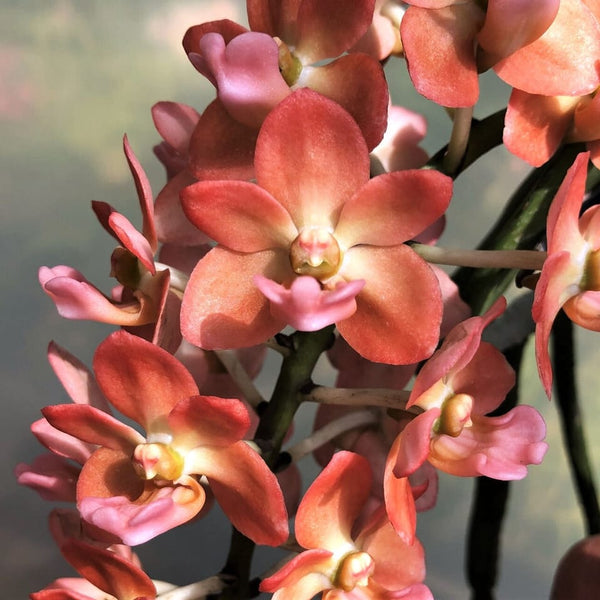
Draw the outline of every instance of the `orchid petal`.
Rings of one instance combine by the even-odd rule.
[[[187,451],[199,446],[228,446],[242,439],[246,434],[250,426],[250,420],[247,409],[240,400],[208,396],[194,396],[179,401],[169,415],[168,420],[169,426],[174,435],[173,446],[183,454]]]
[[[278,0],[278,2],[273,2],[270,0],[246,0],[248,19],[250,26],[253,31],[261,31],[270,35],[284,40],[286,44],[293,46],[297,45],[297,26],[299,7],[303,0]]]
[[[110,407],[99,388],[92,372],[78,359],[53,341],[48,344],[48,359],[53,370],[70,397],[75,403],[88,404],[110,414]]]
[[[189,168],[192,174],[198,179],[212,179],[216,180],[227,179],[235,179],[248,180],[254,177],[253,156],[258,132],[258,128],[245,125],[232,118],[218,98],[212,102],[203,112],[190,140],[189,151]]]
[[[121,244],[135,256],[136,256],[148,271],[153,275],[157,272],[154,263],[154,252],[149,242],[131,223],[123,214],[113,211],[108,218],[108,224]]]
[[[424,260],[406,245],[389,247],[353,246],[346,254],[340,274],[347,279],[354,280],[363,279],[368,282],[357,297],[357,311],[350,317],[336,324],[340,333],[357,352],[369,360],[391,364],[411,364],[430,356],[438,343],[442,309],[441,296],[436,276]],[[427,318],[424,323],[422,316],[423,299],[427,299]]]
[[[563,309],[569,318],[578,325],[592,331],[600,331],[600,291],[588,290],[568,299],[563,306]]]
[[[413,237],[439,218],[447,210],[452,194],[452,179],[434,170],[410,170],[384,174],[369,180],[343,207],[334,235],[346,248],[359,244],[368,244],[378,246],[390,246],[399,244]]]
[[[116,331],[100,344],[95,354],[93,363],[98,383],[109,401],[123,414],[141,424],[149,434],[155,426],[161,427],[166,416],[178,401],[198,394],[198,388],[189,372],[168,352],[143,339],[123,331]]]
[[[256,148],[255,163],[257,183],[274,197],[287,209],[298,229],[311,225],[324,226],[335,226],[342,205],[369,179],[369,162],[367,149],[360,131],[353,118],[334,102],[308,89],[301,89],[296,91],[278,105],[265,121],[261,129]],[[315,123],[328,125],[315,127]]]
[[[253,183],[241,181],[201,181],[184,189],[181,194],[181,198],[183,209],[188,219],[201,230],[221,244],[237,252],[256,252],[278,247],[287,249],[298,233],[296,228],[289,214],[281,204],[266,191]]]
[[[207,72],[211,74],[210,79],[216,82],[219,99],[233,118],[249,127],[260,127],[264,119],[274,106],[291,93],[279,70],[277,45],[272,37],[266,34],[254,32],[245,32],[235,37],[227,44],[219,33],[210,32],[202,36],[199,41],[198,54],[194,53],[189,54],[190,59],[200,72]]]
[[[192,107],[185,104],[175,102],[163,101],[153,105],[151,109],[152,117],[155,127],[162,138],[175,150],[180,154],[185,155],[187,154],[190,139],[193,131],[201,115]]]
[[[344,451],[335,454],[307,491],[299,507],[296,517],[296,536],[300,545],[306,548],[323,548],[338,552],[345,547],[352,549],[351,529],[369,495],[371,484],[371,474],[367,460],[360,455]]]
[[[293,598],[300,600],[306,598],[307,600],[320,591],[331,587],[331,582],[326,574],[334,568],[332,557],[332,552],[322,549],[313,549],[302,552],[294,557],[273,575],[262,580],[260,586],[260,592],[277,592],[277,598],[286,597],[289,593],[294,592]],[[308,590],[311,590],[311,595],[308,595]]]
[[[51,426],[44,417],[34,422],[31,426],[31,430],[33,434],[40,443],[47,448],[54,454],[73,460],[83,465],[89,457],[95,448],[95,446],[63,432]]]
[[[46,406],[41,412],[51,425],[61,431],[88,443],[104,446],[127,453],[132,452],[135,446],[145,441],[144,437],[131,427],[123,423],[111,415],[88,405],[76,404]]]
[[[217,501],[235,528],[258,544],[277,546],[285,542],[288,536],[287,513],[282,493],[276,478],[259,454],[242,441],[226,447],[202,447],[190,451],[186,458],[186,470],[206,476]]]
[[[276,319],[284,321],[296,329],[303,331],[316,331],[328,325],[344,319],[352,315],[356,309],[356,303],[355,298],[364,286],[364,280],[348,282],[339,282],[333,290],[323,290],[316,278],[305,276],[296,278],[288,289],[267,278],[256,274],[254,281],[262,293],[270,300],[270,312]]]
[[[351,114],[358,125],[370,151],[380,143],[386,130],[389,95],[387,83],[380,63],[367,55],[357,53],[342,56],[334,61],[324,65],[304,68],[294,87],[307,87],[335,101]]]
[[[48,453],[36,457],[30,466],[20,462],[15,468],[15,476],[19,485],[24,485],[36,491],[45,500],[67,502],[75,502],[76,496],[76,484],[80,469],[62,457]]]
[[[411,79],[418,92],[433,101],[444,106],[461,107],[474,106],[479,96],[478,75],[475,60],[474,39],[484,19],[484,13],[473,1],[465,4],[456,4],[435,10],[410,5],[403,18],[400,31]]]
[[[541,37],[518,50],[495,65],[494,70],[499,77],[511,86],[532,94],[540,94],[548,96],[579,96],[594,91],[600,84],[600,74],[597,68],[597,64],[600,57],[600,24],[582,0],[563,0],[554,21]]]
[[[242,254],[217,246],[200,261],[192,273],[183,298],[181,320],[182,333],[188,341],[205,349],[246,347],[261,343],[285,327],[285,322],[275,319],[270,313],[268,300],[256,286],[253,280],[255,273],[287,283],[294,277],[287,254],[281,251],[269,250],[252,254]]]
[[[303,0],[300,4],[298,12],[296,54],[303,64],[313,63],[325,59],[339,56],[359,40],[368,28],[372,21],[374,6],[374,0],[359,0],[349,3],[344,0]]]

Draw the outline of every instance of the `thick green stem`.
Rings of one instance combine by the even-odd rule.
[[[255,441],[263,450],[262,456],[269,467],[275,471],[284,438],[291,425],[296,412],[302,401],[302,390],[310,385],[312,372],[321,353],[333,344],[333,325],[316,332],[296,332],[288,338],[289,353],[285,356],[275,388],[270,401],[263,411],[255,436]],[[257,594],[257,590],[252,588],[250,580],[251,564],[255,544],[233,527],[230,548],[226,563],[221,575],[235,577],[235,583],[223,591],[219,597],[222,600],[250,598]]]
[[[574,370],[575,362],[575,353],[573,339],[573,325],[569,318],[561,311],[556,318],[552,332],[553,364],[557,404],[565,446],[576,490],[582,509],[588,535],[600,533],[600,508],[596,489],[593,479],[592,470],[588,454],[578,397]]]

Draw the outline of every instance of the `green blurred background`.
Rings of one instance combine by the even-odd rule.
[[[186,102],[201,110],[215,94],[211,86],[191,67],[179,43],[189,25],[224,17],[245,23],[244,7],[241,1],[127,0],[0,1],[0,139],[2,280],[1,359],[3,455],[0,492],[2,597],[21,599],[59,577],[72,574],[47,533],[46,519],[51,506],[30,490],[16,486],[12,472],[17,461],[29,462],[42,450],[28,430],[43,406],[66,401],[66,396],[46,362],[46,345],[52,338],[89,364],[95,347],[111,329],[97,324],[62,320],[37,283],[37,267],[67,264],[78,269],[105,291],[110,290],[109,269],[113,241],[98,225],[90,209],[90,200],[105,200],[139,224],[137,200],[120,145],[125,132],[158,192],[165,177],[150,148],[158,141],[150,116],[150,106],[159,99]],[[504,537],[499,597],[508,600],[546,599],[556,562],[583,530],[561,444],[555,408],[545,398],[537,380],[530,347],[525,372],[527,402],[538,406],[547,420],[551,447],[542,466],[530,468],[530,477],[513,485]],[[467,598],[463,574],[463,541],[473,481],[442,477],[437,508],[419,517],[419,534],[427,552],[428,582],[438,600]],[[528,167],[498,148],[458,179],[443,244],[474,247]],[[205,519],[171,532],[138,550],[149,575],[183,585],[216,573],[223,564],[229,538],[229,527],[217,508]],[[391,61],[387,68],[394,101],[427,115],[430,131],[423,145],[432,154],[448,140],[449,121],[443,110],[419,97],[411,88],[402,61]],[[600,376],[596,336],[579,333],[582,396],[594,465],[600,464],[597,400]],[[506,104],[508,90],[487,74],[477,116],[484,116]],[[309,430],[312,411],[304,408],[298,435]],[[306,486],[317,471],[310,458],[303,467]],[[316,380],[330,383],[332,374],[323,362]],[[273,366],[258,381],[266,392],[273,374]],[[257,562],[257,572],[269,566],[273,552]]]

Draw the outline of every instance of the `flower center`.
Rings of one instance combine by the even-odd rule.
[[[278,47],[278,63],[281,74],[285,81],[290,87],[294,85],[298,79],[302,70],[302,65],[298,58],[294,55],[286,44],[280,39],[280,38],[276,37],[274,39]]]
[[[298,274],[312,276],[322,281],[328,279],[336,274],[341,264],[341,250],[334,236],[326,229],[322,227],[309,227],[301,231],[290,247],[290,259],[293,270]]]
[[[434,426],[434,432],[438,434],[444,434],[452,437],[456,437],[460,435],[464,427],[472,424],[470,417],[473,404],[473,398],[466,394],[457,394],[450,397],[443,402],[441,409],[441,414]]]
[[[357,585],[362,586],[367,586],[369,577],[373,574],[375,566],[373,559],[368,553],[359,551],[354,551],[343,557],[339,564],[339,567],[332,580],[334,586],[347,592],[352,591]]]
[[[587,255],[582,279],[580,283],[580,288],[585,290],[594,291],[600,291],[600,250],[592,250]]]
[[[133,460],[134,467],[140,478],[148,480],[155,479],[169,481],[176,481],[182,474],[184,461],[180,454],[169,446],[163,443],[148,443],[139,445],[134,449]]]

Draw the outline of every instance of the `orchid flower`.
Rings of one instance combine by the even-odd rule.
[[[154,262],[154,255],[158,246],[153,215],[153,200],[149,182],[139,162],[135,156],[125,135],[123,142],[123,148],[135,183],[143,219],[142,233],[136,230],[129,220],[105,202],[93,202],[92,207],[102,226],[121,244],[113,253],[111,260],[111,273],[121,285],[114,290],[112,299],[106,296],[75,269],[62,265],[51,268],[41,267],[39,271],[39,279],[43,289],[54,301],[61,316],[71,319],[87,319],[129,327],[137,327],[152,324],[153,328],[151,335],[154,341],[175,351],[181,339],[177,326],[179,301],[170,291],[170,274],[168,269],[158,270]],[[165,327],[167,321],[170,325]]]
[[[256,145],[255,165],[257,183],[226,181],[202,181],[182,191],[183,208],[191,222],[219,243],[194,269],[185,293],[182,308],[182,332],[187,340],[205,349],[241,347],[262,342],[282,329],[288,321],[310,330],[334,322],[342,335],[354,349],[370,360],[399,364],[413,363],[431,354],[437,344],[442,313],[442,300],[437,277],[424,260],[403,243],[417,235],[446,212],[452,189],[451,179],[433,170],[411,170],[385,174],[369,180],[369,151],[355,122],[339,105],[310,90],[298,90],[277,106],[265,121]],[[320,285],[323,298],[319,301],[311,284],[311,301],[301,301],[292,286],[299,277],[312,278]],[[271,279],[291,293],[267,283],[263,278]],[[274,309],[265,294],[275,299]],[[419,318],[425,309],[428,319]]]
[[[280,545],[287,537],[287,518],[282,494],[275,477],[258,454],[242,440],[250,425],[247,410],[239,400],[201,396],[191,375],[174,357],[159,347],[124,331],[118,331],[109,336],[98,348],[94,357],[94,369],[99,386],[112,405],[121,413],[141,425],[146,432],[146,436],[104,412],[86,405],[62,405],[45,407],[43,414],[55,428],[99,446],[84,464],[77,484],[77,504],[83,518],[89,523],[117,536],[129,545],[137,545],[195,517],[203,507],[206,495],[199,478],[205,476],[215,497],[235,527],[259,544]]]
[[[345,54],[366,31],[372,21],[374,0],[359,0],[341,5],[335,0],[303,0],[293,3],[273,3],[262,0],[252,0],[247,3],[250,31],[228,20],[210,22],[190,28],[183,39],[184,48],[194,66],[216,86],[218,97],[201,116],[191,141],[190,166],[193,173],[201,178],[239,178],[248,179],[252,177],[252,156],[257,132],[268,113],[294,90],[306,87],[313,89],[339,103],[353,116],[359,125],[370,149],[379,143],[385,130],[388,96],[387,85],[380,63],[368,55],[354,52]]]
[[[541,380],[547,395],[551,397],[552,373],[548,351],[548,344],[552,325],[558,311],[562,308],[571,320],[582,327],[595,331],[600,331],[600,283],[597,276],[598,270],[597,255],[600,248],[600,207],[595,205],[579,216],[583,201],[589,156],[588,152],[579,154],[568,171],[550,207],[547,222],[547,237],[548,255],[536,286],[532,313],[536,326],[535,340],[537,364]]]
[[[538,412],[531,406],[517,406],[502,416],[485,416],[498,407],[514,384],[514,373],[500,352],[490,344],[481,341],[482,332],[487,324],[502,313],[507,302],[501,297],[483,316],[470,318],[457,326],[448,334],[439,350],[430,358],[416,377],[407,407],[416,406],[425,410],[404,427],[391,448],[386,467],[386,501],[390,513],[390,505],[387,499],[393,497],[396,482],[412,473],[426,461],[442,471],[459,476],[484,476],[504,480],[522,479],[527,473],[527,464],[540,464],[547,449],[544,421]]]
[[[484,5],[476,0],[409,0],[410,5],[402,20],[400,32],[411,78],[417,90],[430,99],[444,106],[461,107],[474,106],[479,95],[478,72],[492,67],[498,76],[512,87],[531,94],[558,95],[581,95],[590,92],[600,85],[600,77],[595,66],[600,54],[600,28],[586,0],[542,0],[535,2],[516,0],[491,0]]]
[[[368,523],[356,533],[354,525],[368,497],[370,488],[370,471],[366,459],[354,453],[343,451],[335,454],[307,491],[299,507],[295,522],[297,542],[305,549],[276,573],[261,582],[260,591],[274,592],[273,600],[309,600],[322,591],[324,600],[350,600],[402,598],[424,600],[432,598],[430,591],[422,582],[425,574],[423,551],[418,539],[409,544],[394,531],[382,510],[375,512]],[[408,511],[415,512],[407,482],[408,492],[405,496]],[[415,531],[407,531],[407,536],[413,536]]]

